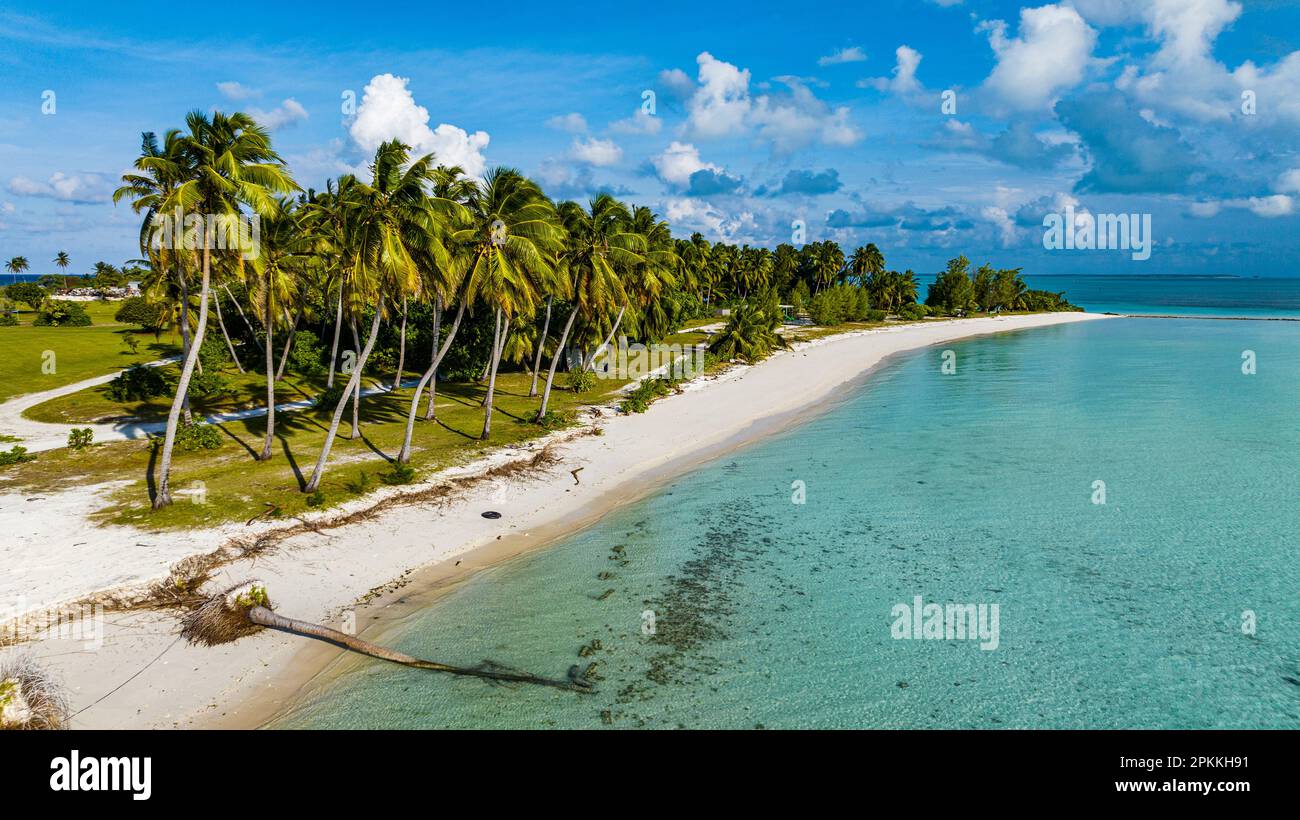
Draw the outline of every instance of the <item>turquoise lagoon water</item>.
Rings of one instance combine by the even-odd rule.
[[[725,727],[1300,727],[1300,324],[1270,322],[1116,319],[975,339],[946,346],[957,354],[957,374],[941,375],[941,349],[901,355],[809,422],[696,470],[562,542],[477,575],[383,637],[407,652],[464,664],[487,658],[559,677],[571,664],[597,662],[598,692],[587,696],[537,688],[516,689],[353,660],[274,725],[294,727]],[[925,602],[998,604],[1000,646],[987,652],[970,640],[896,640],[891,609],[919,595]],[[1242,375],[1241,352],[1255,350],[1259,373]],[[792,504],[793,481],[806,482],[806,504]],[[1254,612],[1256,634],[1243,634],[1243,611]],[[1097,480],[1106,482],[1106,504],[1092,503]],[[646,610],[655,612],[655,634],[641,630]]]

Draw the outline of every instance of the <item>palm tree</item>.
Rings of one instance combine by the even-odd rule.
[[[482,440],[490,437],[496,376],[510,322],[516,318],[536,315],[540,293],[553,291],[559,285],[553,260],[562,247],[563,233],[554,207],[537,185],[514,169],[494,168],[471,192],[467,204],[469,224],[453,234],[453,240],[466,248],[465,279],[462,297],[468,304],[481,300],[494,310],[499,328],[494,337],[489,363],[490,371],[484,403],[485,413]]]
[[[401,464],[409,463],[413,432],[419,403],[426,384],[432,385],[439,365],[457,335],[468,301],[463,295],[457,298],[465,272],[466,257],[452,240],[454,230],[468,222],[469,213],[459,200],[472,192],[472,182],[460,180],[464,172],[458,167],[440,167],[433,170],[433,195],[427,198],[427,221],[423,244],[417,249],[416,260],[422,272],[421,293],[432,297],[434,312],[433,346],[430,363],[413,392],[402,446],[397,459]],[[446,338],[439,347],[442,308],[454,300],[459,302],[455,317]],[[435,388],[431,385],[428,415],[432,415]]]
[[[17,280],[17,275],[29,269],[30,266],[28,260],[22,256],[17,256],[6,262],[6,267],[13,275],[14,284]]]
[[[885,261],[883,255],[874,243],[869,243],[864,247],[858,247],[851,256],[848,266],[856,281],[859,286],[864,285],[870,276],[877,275],[885,271]]]
[[[815,293],[832,284],[844,269],[845,263],[844,254],[837,243],[828,240],[809,245],[810,259],[816,282]]]
[[[169,193],[162,204],[164,210],[177,209],[181,213],[202,215],[212,221],[212,217],[231,218],[240,215],[240,206],[248,206],[260,216],[274,214],[277,204],[274,195],[292,192],[298,188],[271,147],[268,132],[247,115],[193,112],[186,116],[187,133],[181,139],[185,179]],[[153,507],[158,509],[171,503],[169,482],[171,462],[182,403],[194,371],[207,323],[214,250],[221,255],[231,254],[229,250],[213,249],[213,237],[205,230],[202,253],[199,315],[193,341],[184,362],[168,419],[159,465],[159,475]]]
[[[636,310],[636,324],[641,333],[648,338],[660,338],[672,332],[670,315],[666,308],[671,306],[668,296],[677,286],[678,279],[676,271],[680,266],[669,225],[648,207],[638,206],[632,210],[631,230],[645,239],[644,262],[631,266],[628,272],[626,290]],[[608,345],[617,331],[619,322],[617,318],[601,349]]]
[[[580,313],[588,324],[609,314],[616,305],[627,305],[627,297],[622,275],[634,266],[646,263],[646,239],[631,229],[631,215],[623,204],[607,194],[600,194],[591,200],[586,210],[574,202],[562,202],[558,210],[568,237],[559,258],[559,267],[565,277],[573,306],[554,353],[537,420],[545,417],[557,367],[575,320]]]
[[[369,185],[348,177],[341,181],[342,233],[348,261],[341,286],[347,290],[352,327],[367,304],[375,305],[369,334],[335,409],[325,441],[305,492],[317,492],[348,399],[359,402],[360,379],[367,360],[373,349],[388,297],[418,293],[421,284],[418,259],[422,249],[427,248],[432,221],[425,189],[431,178],[431,155],[409,163],[409,147],[394,139],[379,146],[371,167],[373,180]]]
[[[262,316],[266,339],[264,346],[267,390],[266,430],[263,449],[257,460],[271,459],[275,430],[275,387],[279,374],[274,361],[274,336],[276,317],[276,304],[286,304],[295,291],[301,257],[307,238],[301,228],[300,216],[292,201],[286,199],[279,202],[275,211],[262,220],[261,251],[253,266],[255,279],[260,293],[258,300],[263,306]],[[288,346],[284,354],[287,361]]]
[[[59,251],[53,261],[60,270],[61,274],[66,274],[66,269],[70,263],[70,256],[64,251]]]
[[[141,153],[133,165],[138,173],[123,174],[121,186],[113,194],[114,203],[128,197],[132,199],[132,210],[138,214],[143,213],[139,241],[142,254],[162,277],[152,276],[145,292],[154,300],[175,294],[175,301],[170,303],[179,315],[174,323],[181,330],[183,355],[188,358],[190,352],[189,283],[181,242],[169,241],[168,219],[178,231],[184,213],[170,214],[169,199],[187,177],[189,160],[185,154],[184,139],[180,130],[172,129],[165,133],[161,146],[154,132],[143,132],[141,142]],[[191,419],[187,391],[181,395],[183,413],[187,424]],[[169,267],[174,267],[179,287],[174,289],[166,282]]]

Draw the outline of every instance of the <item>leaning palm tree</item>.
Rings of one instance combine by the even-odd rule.
[[[534,182],[513,169],[495,168],[475,187],[467,202],[469,224],[453,234],[453,241],[465,247],[465,276],[462,299],[471,304],[481,300],[496,314],[497,325],[489,360],[489,378],[483,404],[485,410],[482,440],[490,437],[497,370],[511,320],[536,315],[540,294],[556,287],[555,255],[560,251],[564,234],[553,205]]]
[[[22,256],[15,256],[6,263],[6,269],[13,274],[13,279],[16,284],[17,279],[17,275],[29,269],[30,266],[28,260]]]
[[[272,150],[268,132],[247,115],[193,112],[186,116],[187,132],[182,139],[187,174],[183,182],[170,192],[163,204],[164,210],[175,208],[184,213],[198,213],[212,222],[216,218],[233,219],[241,214],[241,206],[247,206],[260,216],[273,214],[276,207],[275,195],[298,190],[278,155]],[[202,246],[199,315],[191,348],[185,359],[168,419],[159,462],[159,474],[153,506],[158,509],[171,503],[170,470],[182,400],[193,374],[207,324],[214,250],[222,257],[232,254],[230,250],[213,248],[215,237],[204,231]],[[234,249],[235,264],[242,265],[238,249]]]
[[[627,305],[627,294],[621,277],[634,266],[646,263],[645,253],[647,245],[645,238],[631,229],[631,215],[623,204],[607,194],[600,194],[591,200],[586,210],[574,202],[564,202],[558,208],[567,236],[559,258],[560,268],[566,276],[572,307],[553,356],[537,419],[545,418],[557,368],[576,318],[581,314],[588,324],[612,313],[617,305]]]
[[[428,244],[428,233],[432,223],[425,188],[431,178],[431,155],[409,162],[409,147],[394,139],[379,146],[371,167],[373,182],[366,184],[350,178],[339,186],[348,193],[341,203],[344,244],[348,261],[343,280],[353,324],[366,305],[374,305],[369,334],[340,397],[314,470],[303,492],[317,492],[348,400],[359,401],[361,375],[375,343],[389,297],[419,293],[421,272],[416,258]]]
[[[210,646],[229,643],[268,628],[329,642],[368,656],[410,667],[462,676],[476,677],[503,682],[536,684],[585,694],[592,691],[591,683],[577,665],[570,667],[567,679],[551,679],[516,670],[491,661],[484,661],[473,667],[462,667],[421,659],[318,624],[287,617],[275,612],[265,585],[259,581],[245,581],[208,598],[182,618],[181,637],[193,644]]]

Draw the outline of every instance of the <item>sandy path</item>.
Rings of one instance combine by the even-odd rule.
[[[571,436],[556,447],[562,463],[551,475],[481,485],[447,506],[412,505],[397,507],[372,520],[320,534],[309,533],[285,541],[272,553],[224,567],[212,587],[254,577],[264,580],[280,611],[302,618],[335,620],[370,591],[420,570],[421,585],[486,566],[592,520],[613,507],[636,500],[664,481],[696,464],[793,423],[889,355],[965,337],[1105,318],[1087,314],[1053,314],[960,320],[883,328],[822,339],[777,355],[756,367],[737,367],[717,378],[698,381],[682,394],[665,398],[642,415],[605,417],[603,436]],[[69,682],[78,727],[157,727],[203,725],[253,725],[284,704],[308,677],[339,651],[268,631],[225,647],[201,649],[175,642],[175,620],[153,612],[110,616],[99,647],[85,647],[81,642],[43,641],[28,648]],[[130,544],[99,543],[92,555],[130,554]],[[378,621],[382,607],[356,611],[359,627]],[[491,509],[503,513],[499,520],[482,519],[480,512]],[[581,484],[575,486],[567,471],[582,467]],[[492,461],[519,457],[508,450],[492,455]],[[49,556],[76,567],[77,556]]]
[[[25,411],[47,401],[110,382],[118,373],[86,380],[48,391],[19,396],[0,404],[0,432],[18,437],[29,453],[66,447],[69,432],[74,428],[92,428],[94,442],[137,440],[165,430],[166,425],[163,421],[147,422],[128,420],[106,423],[68,424],[40,422],[26,418],[22,415]],[[256,407],[243,410],[210,415],[202,419],[209,423],[221,423],[259,417],[266,415],[266,407]],[[289,412],[310,408],[314,404],[309,399],[276,404],[276,412]],[[389,391],[390,387],[380,386],[363,389],[361,395],[366,396]],[[147,363],[151,367],[178,361],[178,357]],[[418,383],[418,379],[408,379],[402,383],[402,387],[411,387]]]

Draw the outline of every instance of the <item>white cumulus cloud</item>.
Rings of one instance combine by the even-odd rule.
[[[1043,109],[1054,103],[1059,93],[1082,82],[1098,35],[1071,6],[1062,4],[1021,9],[1018,36],[1008,37],[1006,22],[996,21],[984,25],[997,61],[984,86],[1006,105],[1019,110]]]
[[[611,140],[604,140],[592,137],[584,140],[575,139],[570,149],[570,155],[574,160],[586,164],[599,167],[614,165],[622,159],[622,149]]]
[[[430,118],[428,110],[417,104],[408,88],[409,79],[383,73],[372,78],[365,89],[362,101],[350,129],[350,136],[363,151],[371,153],[386,140],[397,139],[412,147],[412,154],[419,156],[433,152],[439,165],[459,165],[470,177],[482,177],[486,169],[486,160],[482,153],[489,143],[490,135],[484,131],[470,132],[445,122],[432,129],[428,125]]]
[[[692,144],[673,141],[665,151],[651,158],[651,162],[661,180],[671,185],[682,188],[689,186],[691,175],[703,169],[717,173],[723,172],[723,167],[704,162],[701,158],[699,150]]]

